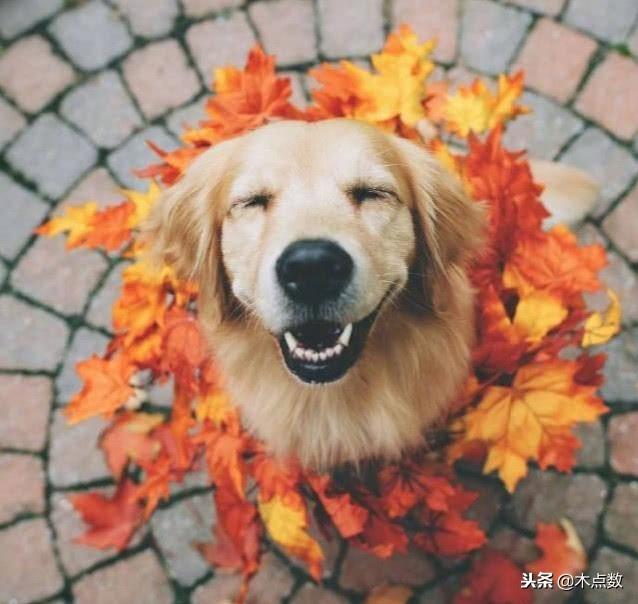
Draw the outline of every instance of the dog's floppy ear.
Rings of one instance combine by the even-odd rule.
[[[469,261],[479,253],[483,245],[486,221],[484,206],[470,198],[465,192],[459,178],[444,167],[426,150],[404,139],[397,139],[396,143],[400,156],[400,165],[404,170],[410,189],[417,244],[414,270],[410,285],[418,303],[428,308],[444,310],[448,298],[447,294],[455,274],[460,270],[464,270]]]
[[[225,210],[223,200],[228,181],[229,160],[235,141],[226,141],[201,154],[188,168],[178,182],[164,191],[154,206],[142,230],[142,240],[147,246],[147,259],[158,268],[165,264],[173,268],[180,279],[195,281],[200,287],[200,311],[205,312],[210,321],[216,323],[222,320],[229,303],[229,295],[221,255],[221,226]]]

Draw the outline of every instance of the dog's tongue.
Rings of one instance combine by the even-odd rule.
[[[293,334],[301,344],[308,348],[319,350],[333,346],[339,337],[343,328],[339,324],[321,321],[312,321],[304,324],[292,330]]]

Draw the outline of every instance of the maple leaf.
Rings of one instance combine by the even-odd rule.
[[[476,521],[463,518],[457,509],[443,512],[424,508],[420,512],[419,520],[421,525],[413,540],[415,545],[424,550],[437,555],[454,556],[465,554],[484,545],[486,537]],[[476,498],[473,493],[471,498]]]
[[[463,586],[453,599],[451,604],[533,604],[533,594],[531,590],[521,588],[521,582],[522,570],[503,554],[492,550],[488,550],[475,560],[470,571],[464,578]]]
[[[537,532],[535,540],[536,545],[542,553],[541,557],[526,565],[527,570],[534,573],[545,572],[551,572],[556,577],[562,574],[570,574],[575,575],[583,571],[587,565],[586,553],[573,525],[568,519],[561,519],[560,525],[537,523]]]
[[[135,208],[132,203],[127,200],[119,204],[108,207],[94,214],[91,220],[91,227],[84,237],[83,246],[90,248],[96,248],[100,247],[107,251],[117,251],[126,243],[130,241],[132,235],[130,226],[131,218],[135,212]]]
[[[582,346],[587,347],[604,344],[617,334],[619,333],[621,325],[621,310],[619,298],[613,290],[607,288],[607,294],[610,299],[610,304],[604,313],[595,312],[591,314],[585,323],[582,341]]]
[[[115,478],[119,480],[129,460],[138,461],[142,464],[148,464],[154,460],[160,449],[160,442],[148,435],[151,431],[164,421],[164,416],[160,414],[136,413],[125,413],[120,415],[108,429],[104,431],[100,438],[100,445],[104,452],[109,469]]]
[[[523,73],[519,72],[511,77],[503,74],[499,75],[498,88],[496,94],[492,93],[482,80],[477,79],[469,86],[461,86],[455,95],[449,96],[442,112],[448,129],[454,134],[465,137],[472,132],[479,134],[501,125],[506,121],[522,114],[528,113],[529,109],[516,103],[523,90]]]
[[[97,212],[97,203],[93,202],[89,202],[80,206],[69,206],[61,216],[54,217],[47,222],[36,229],[37,234],[48,236],[54,236],[61,233],[67,233],[67,238],[66,244],[67,250],[81,246],[84,242],[87,234],[91,232],[93,228],[93,218]]]
[[[308,524],[306,505],[301,496],[297,493],[291,491],[284,495],[275,495],[270,499],[265,501],[260,498],[258,505],[260,515],[271,538],[285,549],[288,553],[301,559],[307,564],[310,573],[316,581],[321,578],[321,564],[324,558],[321,547],[307,532]]]
[[[102,549],[114,548],[120,550],[127,546],[135,531],[142,522],[142,510],[135,498],[136,485],[128,480],[124,480],[119,484],[115,493],[111,498],[95,492],[72,495],[68,498],[83,520],[90,528],[81,536],[74,540],[77,543]]]
[[[553,294],[568,303],[574,296],[581,296],[583,292],[593,292],[602,287],[597,273],[607,264],[604,248],[598,244],[580,247],[575,236],[565,226],[559,225],[547,233],[540,232],[534,235],[524,235],[520,237],[510,259],[503,272],[503,282],[506,287],[516,288],[522,296],[535,288]]]
[[[500,269],[504,261],[508,259],[523,233],[538,235],[541,231],[542,221],[550,215],[540,201],[542,187],[534,182],[529,165],[523,158],[521,152],[515,153],[507,151],[502,147],[502,128],[498,127],[491,131],[486,140],[482,141],[473,135],[468,138],[469,151],[462,161],[463,177],[469,192],[474,199],[486,202],[488,211],[488,246],[477,260],[477,265],[474,269],[474,276],[480,275],[482,270],[492,276],[497,271],[500,280]],[[474,278],[479,287],[484,284],[483,280]]]
[[[541,291],[535,291],[522,296],[517,305],[513,325],[519,328],[528,342],[534,344],[539,343],[547,334],[551,330],[559,325],[568,316],[568,310],[559,298]]]
[[[135,390],[130,384],[130,379],[136,369],[125,355],[118,355],[111,359],[104,360],[94,355],[87,360],[79,362],[76,366],[78,374],[84,383],[82,390],[73,398],[65,409],[65,415],[72,424],[97,415],[110,416],[121,407],[135,394]]]
[[[464,418],[466,430],[463,436],[464,441],[481,440],[488,445],[488,455],[483,469],[486,474],[496,469],[507,488],[511,493],[518,482],[527,472],[527,460],[539,459],[542,450],[551,449],[556,443],[556,435],[564,435],[566,429],[579,422],[590,422],[595,420],[607,409],[595,396],[595,387],[578,384],[573,380],[579,364],[572,361],[553,360],[523,366],[517,371],[512,386],[491,386],[486,389],[477,407],[470,410]],[[564,439],[559,439],[558,446],[564,446]]]
[[[207,357],[207,348],[202,336],[200,326],[193,315],[178,307],[173,307],[166,313],[165,318],[162,365],[164,369],[171,372],[174,376],[176,381],[194,393],[197,389],[197,381],[196,372],[205,361]]]
[[[123,189],[122,192],[132,205],[134,209],[129,219],[128,224],[129,228],[136,228],[146,219],[149,214],[151,209],[161,194],[161,189],[152,179],[146,192],[142,192],[132,189]]]
[[[351,496],[347,493],[338,494],[334,493],[329,494],[330,481],[329,477],[325,476],[309,475],[307,478],[310,485],[312,486],[325,510],[339,532],[345,538],[350,538],[362,532],[370,513],[364,508],[352,502]]]
[[[363,550],[371,553],[380,558],[388,558],[397,553],[406,553],[409,542],[408,536],[402,526],[386,518],[382,515],[377,513],[369,513],[362,531],[353,538],[353,543]]]
[[[447,499],[456,493],[447,478],[433,475],[423,464],[407,461],[400,464],[387,466],[381,469],[379,476],[383,507],[391,518],[403,516],[418,503],[424,501],[431,509],[446,510],[448,506]]]

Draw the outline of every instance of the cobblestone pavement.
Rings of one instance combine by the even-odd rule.
[[[154,603],[215,603],[237,588],[234,576],[214,575],[191,548],[192,541],[206,540],[214,516],[206,486],[196,478],[177,491],[125,553],[99,552],[71,544],[82,526],[64,496],[87,487],[110,489],[106,468],[94,445],[103,423],[96,419],[72,428],[65,426],[61,409],[79,384],[72,368],[76,361],[103,349],[108,334],[111,304],[119,288],[119,268],[109,256],[91,251],[64,252],[62,240],[35,240],[32,229],[64,205],[92,198],[103,204],[116,200],[115,185],[141,186],[130,170],[148,164],[152,158],[143,141],[150,138],[167,149],[175,145],[181,124],[197,122],[213,65],[243,62],[247,50],[256,40],[278,55],[282,70],[292,75],[299,102],[307,95],[306,68],[320,61],[348,57],[358,59],[379,48],[389,28],[405,20],[423,37],[438,36],[437,62],[452,82],[466,82],[475,73],[489,75],[518,66],[526,68],[528,89],[524,99],[536,112],[511,126],[507,143],[528,147],[535,156],[560,159],[590,171],[603,185],[602,202],[580,232],[584,241],[601,241],[611,252],[606,278],[624,300],[626,329],[609,347],[608,380],[603,392],[613,412],[599,424],[582,429],[584,444],[575,473],[568,475],[532,471],[512,499],[505,496],[497,482],[465,472],[467,484],[483,493],[473,512],[488,530],[492,544],[523,562],[536,555],[530,538],[536,521],[571,517],[589,551],[592,572],[623,572],[624,590],[592,592],[591,603],[638,602],[638,71],[638,0],[259,0],[0,0],[0,285],[0,602]],[[325,587],[311,585],[303,571],[288,564],[276,552],[270,553],[251,590],[250,603],[339,603],[351,600],[384,580],[416,586],[417,602],[445,602],[456,580],[457,566],[414,554],[383,562],[330,544]],[[558,593],[544,593],[541,602],[562,601]]]

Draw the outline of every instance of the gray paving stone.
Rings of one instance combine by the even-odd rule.
[[[32,455],[20,453],[0,453],[0,523],[5,524],[27,514],[42,514],[45,510],[45,485],[42,459]]]
[[[117,72],[110,70],[101,73],[68,93],[61,103],[60,110],[64,117],[86,133],[98,146],[109,149],[116,147],[136,129],[142,125],[142,119],[125,89]]]
[[[173,592],[162,566],[155,553],[151,549],[147,549],[142,552],[85,575],[73,585],[74,603],[79,604],[114,604],[118,603],[153,604],[172,604],[174,600]]]
[[[36,184],[40,191],[52,198],[56,198],[63,194],[80,176],[94,164],[97,159],[97,151],[87,139],[74,131],[56,116],[49,113],[40,116],[22,133],[6,153],[7,160],[14,168]]]
[[[622,309],[622,317],[623,323],[628,324],[638,321],[638,277],[628,264],[615,252],[608,252],[608,258],[609,264],[601,273],[601,278],[605,284],[613,289],[619,296]]]
[[[59,15],[49,26],[49,31],[75,64],[81,68],[88,71],[99,69],[103,67],[126,52],[132,46],[133,42],[119,14],[99,0],[91,0]]]
[[[0,98],[0,153],[5,145],[9,142],[23,129],[26,124],[26,121],[22,114],[2,98]]]
[[[603,509],[608,486],[595,474],[580,474],[568,475],[531,469],[528,476],[521,481],[512,497],[511,501],[506,510],[508,515],[515,525],[534,532],[537,522],[556,522],[565,517],[572,521],[586,549],[595,542],[598,518]]]
[[[0,296],[0,369],[53,370],[60,361],[68,334],[68,329],[64,322],[50,314],[7,295]]]
[[[621,402],[638,402],[638,327],[622,332],[610,342],[595,349],[598,351],[607,353],[607,360],[604,370],[605,382],[601,390],[601,394],[608,403]]]
[[[76,371],[76,364],[81,361],[88,359],[92,354],[103,355],[109,340],[103,335],[85,328],[80,328],[73,336],[70,347],[65,356],[64,363],[61,371],[56,380],[57,401],[64,404],[68,403],[71,398],[80,390],[82,383]]]
[[[636,185],[606,217],[603,222],[602,227],[605,233],[631,262],[638,263],[638,185]]]
[[[127,18],[134,33],[142,37],[151,38],[159,37],[167,34],[171,31],[176,17],[178,16],[179,10],[176,0],[153,0],[153,2],[148,2],[148,0],[114,0],[114,3]]]
[[[107,425],[103,419],[95,417],[73,425],[68,424],[61,408],[54,412],[50,433],[49,458],[48,472],[51,483],[59,489],[109,477],[109,472],[104,460],[102,451],[98,447],[98,441],[101,433]]]
[[[105,168],[100,167],[94,169],[85,176],[56,207],[54,213],[56,215],[62,214],[68,206],[76,206],[81,205],[89,201],[95,202],[99,208],[104,208],[120,202],[122,196],[118,189],[118,185],[113,179]]]
[[[579,29],[583,29],[608,42],[617,43],[625,40],[638,16],[638,3],[634,0],[605,0],[605,2],[598,2],[590,0],[570,0],[565,14],[563,18],[565,22]]]
[[[71,65],[55,54],[49,41],[39,35],[35,34],[17,40],[0,55],[0,88],[24,111],[34,114],[40,112],[76,79],[76,74]]]
[[[36,452],[41,451],[45,446],[48,427],[49,414],[53,396],[52,382],[49,378],[38,376],[12,375],[2,375],[0,379],[0,447],[18,449]]]
[[[210,86],[213,81],[215,68],[227,65],[244,66],[247,53],[256,41],[253,33],[243,12],[235,12],[229,17],[220,17],[192,25],[187,31],[186,40],[197,67],[205,83]]]
[[[366,55],[378,51],[382,47],[384,38],[383,25],[383,2],[379,0],[357,0],[344,3],[339,0],[319,0],[318,4],[321,33],[321,50],[329,58]],[[360,18],[364,13],[365,19]]]
[[[347,604],[347,600],[343,597],[332,591],[327,588],[322,587],[313,583],[306,583],[303,587],[296,592],[295,595],[291,601],[292,604]]]
[[[15,604],[48,598],[63,588],[64,580],[57,566],[50,531],[44,519],[39,518],[18,523],[0,532],[0,602]],[[35,580],[34,569],[37,569],[37,580]]]
[[[99,290],[92,299],[86,317],[89,322],[93,325],[108,330],[112,330],[112,311],[113,305],[121,293],[123,264],[118,264],[112,269],[107,278]]]
[[[589,127],[575,140],[560,158],[561,162],[581,168],[590,174],[601,186],[601,200],[592,213],[596,217],[601,216],[609,206],[627,187],[638,170],[638,163],[628,151],[618,145],[606,134],[601,130],[594,127]]]
[[[48,209],[48,205],[35,195],[16,183],[3,173],[0,173],[0,203],[3,219],[0,223],[0,254],[9,259],[13,259],[32,234],[34,229],[43,219]]]
[[[618,484],[614,490],[612,499],[610,503],[604,519],[604,527],[605,531],[610,538],[617,543],[631,548],[638,552],[638,481],[626,484]]]
[[[178,146],[178,141],[163,128],[158,126],[152,126],[136,134],[118,149],[110,154],[107,159],[108,164],[122,185],[131,188],[144,189],[148,188],[148,180],[137,178],[133,173],[134,169],[144,168],[151,164],[157,163],[161,160],[151,151],[146,142],[150,140],[165,150],[172,150]]]
[[[576,436],[581,440],[582,446],[577,452],[576,457],[576,467],[587,469],[594,469],[602,467],[605,461],[605,440],[603,424],[599,421],[592,423],[586,423],[580,424],[576,427],[575,432]]]
[[[151,520],[152,532],[166,562],[169,575],[182,585],[189,586],[209,572],[210,566],[200,555],[194,547],[195,542],[209,542],[211,538],[211,529],[215,520],[213,499],[209,493],[184,499],[166,509],[160,510],[154,514]]]
[[[187,16],[199,18],[211,13],[215,13],[228,10],[239,7],[244,4],[244,0],[182,0],[182,5]]]
[[[529,14],[485,0],[467,0],[462,22],[461,56],[468,67],[491,73],[498,73],[506,70],[509,63],[523,38],[532,19]]]
[[[553,159],[567,142],[583,128],[583,122],[558,104],[532,92],[527,92],[522,95],[521,103],[529,107],[533,113],[517,117],[508,126],[504,138],[504,142],[507,147],[513,149],[526,149],[530,157],[545,159]]]
[[[53,238],[41,237],[33,244],[22,258],[12,274],[11,279],[13,286],[18,290],[66,315],[79,314],[83,309],[90,293],[95,287],[107,267],[106,260],[97,252],[83,249],[69,250],[65,249],[65,240],[62,235]]]
[[[201,87],[195,71],[188,64],[186,55],[177,41],[168,39],[152,43],[133,51],[123,62],[123,76],[131,92],[134,96],[142,112],[149,121],[193,99],[200,91]]]
[[[12,38],[24,32],[59,11],[63,4],[63,0],[3,0],[0,3],[0,36],[6,39]]]
[[[266,52],[277,55],[277,65],[282,66],[314,61],[317,57],[314,10],[312,4],[301,0],[277,0],[270,2],[258,2],[250,5],[249,14],[258,31]],[[362,27],[358,27],[358,32],[361,38],[366,37]],[[349,7],[355,3],[351,2],[341,8]]]
[[[198,127],[200,121],[203,121],[207,116],[205,110],[205,96],[200,98],[186,106],[175,110],[168,115],[166,119],[166,124],[170,132],[177,137],[181,136],[185,126],[192,128]]]
[[[343,562],[339,583],[342,588],[362,592],[368,592],[378,585],[386,583],[412,586],[421,585],[433,579],[435,575],[435,569],[432,563],[422,551],[412,550],[405,554],[399,554],[387,559],[381,559],[355,547],[350,547]]]
[[[638,560],[627,555],[615,551],[607,547],[603,547],[597,553],[588,570],[588,574],[602,573],[606,575],[610,573],[619,573],[622,577],[622,588],[598,590],[585,590],[585,599],[588,604],[635,604],[638,600]]]

